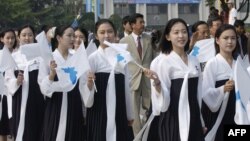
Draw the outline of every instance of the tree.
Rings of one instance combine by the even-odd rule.
[[[113,22],[116,28],[119,33],[123,32],[122,22],[122,18],[118,15],[116,14],[112,14],[114,15],[111,15],[109,19]]]
[[[206,0],[206,6],[207,6],[211,7],[215,5],[215,1],[217,0]]]
[[[0,13],[4,13],[5,14],[1,14],[0,19],[0,24],[2,27],[11,26],[17,25],[26,21],[30,19],[33,16],[29,13],[31,13],[31,10],[29,6],[29,0],[5,0],[0,3]]]

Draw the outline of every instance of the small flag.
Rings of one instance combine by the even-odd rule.
[[[197,57],[197,58],[201,63],[206,62],[211,58],[215,56],[216,54],[214,44],[214,39],[212,38],[208,39],[201,40],[196,42],[191,52],[190,51],[190,55]]]
[[[64,88],[64,92],[68,92],[70,91],[75,87],[76,83],[83,73],[84,73],[89,70],[90,70],[90,66],[88,60],[85,48],[83,42],[82,42],[79,48],[73,55],[73,56],[66,61],[62,66],[58,66],[56,69],[60,85],[61,86]]]
[[[86,49],[87,55],[88,56],[97,50],[96,44],[93,42],[93,38],[88,45]]]
[[[72,28],[75,29],[79,26],[77,18],[75,18],[71,25]]]
[[[29,61],[37,57],[41,57],[40,49],[39,48],[39,44],[37,43],[32,43],[28,44],[22,45],[20,47],[21,54],[24,54],[26,57],[27,61]]]
[[[50,46],[49,47],[49,43],[47,39],[44,31],[43,31],[37,35],[36,38],[36,39],[38,43],[41,56],[45,62],[46,64],[50,64],[49,63],[52,59],[53,58],[52,55],[52,50]]]
[[[9,51],[7,46],[4,46],[2,50],[0,50],[0,73],[2,73],[9,69],[16,68],[17,66],[10,52],[11,51]]]
[[[119,43],[120,44],[114,43],[110,43],[106,41],[104,41],[104,45],[105,44],[114,49],[117,51],[116,60],[117,58],[117,63],[123,66],[121,67],[123,67],[128,63],[132,61],[133,62],[135,62],[130,53],[131,52],[129,52],[125,49],[127,49],[127,44],[123,44]]]

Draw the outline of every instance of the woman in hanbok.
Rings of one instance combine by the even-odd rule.
[[[219,141],[223,141],[224,132],[223,131],[224,125],[235,125],[234,117],[235,113],[235,105],[236,103],[234,86],[233,75],[235,63],[235,59],[233,57],[233,52],[235,51],[237,39],[237,35],[235,29],[232,25],[225,24],[218,29],[215,34],[215,46],[217,54],[215,57],[210,59],[207,63],[204,69],[203,76],[203,82],[202,86],[203,98],[202,112],[204,119],[206,127],[207,125],[208,131],[206,135],[206,139],[210,140]]]
[[[72,90],[65,90],[58,82],[58,76],[56,72],[56,67],[62,65],[74,55],[69,52],[69,49],[73,47],[75,37],[73,28],[69,26],[58,26],[55,31],[55,35],[52,41],[53,54],[53,58],[50,62],[46,63],[46,61],[41,62],[39,70],[39,84],[42,92],[45,97],[46,95],[46,104],[44,118],[41,141],[85,141],[84,122],[82,106],[82,100],[81,95],[79,89],[79,85],[78,80]]]
[[[4,86],[0,88],[4,88],[4,90],[0,90],[1,92],[5,92],[0,94],[1,96],[1,103],[0,103],[2,107],[2,112],[0,120],[0,141],[7,141],[7,135],[10,135],[10,123],[8,113],[8,109],[11,107],[8,107],[10,101],[9,100],[12,97],[8,95],[7,94],[7,90],[5,86],[4,85],[4,72],[0,72],[1,81],[2,79],[3,81],[0,85]],[[16,45],[16,40],[15,33],[13,29],[8,28],[3,30],[2,30],[0,34],[0,44],[2,44],[4,48],[4,46],[8,47],[8,49],[11,53],[13,51]],[[7,99],[8,96],[8,100]]]
[[[131,129],[133,121],[133,115],[131,98],[131,94],[129,86],[129,74],[127,66],[124,61],[122,56],[119,57],[117,50],[104,44],[105,40],[111,43],[115,42],[116,33],[116,29],[114,25],[110,20],[106,19],[100,19],[95,25],[95,37],[99,40],[100,44],[98,50],[93,53],[89,56],[89,60],[91,69],[91,73],[88,74],[88,79],[80,81],[80,85],[85,87],[83,90],[85,107],[87,107],[87,116],[86,120],[87,132],[87,141],[129,141],[133,135],[129,134],[129,125]],[[93,83],[93,79],[95,79],[95,83]],[[94,90],[96,85],[96,91]]]
[[[83,41],[85,48],[87,48],[88,44],[88,34],[87,30],[83,28],[77,27],[78,28],[74,29],[75,39],[73,48],[71,49],[70,50],[71,53],[75,53],[75,52],[80,46]]]
[[[41,129],[43,120],[45,100],[41,92],[37,81],[39,64],[41,59],[39,57],[31,58],[29,61],[26,57],[26,55],[21,53],[20,48],[18,50],[12,53],[12,55],[18,67],[14,70],[10,70],[6,71],[5,79],[6,81],[6,85],[8,89],[8,94],[12,95],[12,110],[11,127],[11,131],[13,136],[16,141],[22,140],[29,141],[39,140],[41,133]],[[35,42],[34,36],[35,36],[34,28],[29,25],[24,25],[18,30],[18,34],[20,45],[30,44]]]
[[[145,130],[149,130],[148,135],[144,134],[143,134],[142,138],[146,138],[144,137],[147,136],[147,141],[160,141],[159,134],[159,122],[160,112],[161,114],[160,108],[161,104],[156,102],[158,97],[155,93],[157,93],[155,88],[158,88],[159,90],[160,82],[160,81],[157,74],[160,67],[159,65],[162,59],[162,58],[166,57],[167,53],[160,52],[160,54],[152,61],[150,66],[150,70],[146,69],[144,69],[144,74],[151,79],[151,100],[151,107],[152,111],[150,116],[149,116],[148,120],[151,120],[150,117],[153,116],[153,118],[150,124],[150,127],[147,128],[150,128]]]
[[[179,141],[183,140],[194,141],[204,141],[203,129],[201,120],[200,105],[201,97],[199,94],[199,89],[200,67],[199,63],[197,59],[189,55],[185,52],[188,50],[189,43],[188,42],[189,38],[188,34],[188,30],[186,22],[178,18],[174,18],[176,19],[172,19],[166,24],[164,32],[160,42],[160,48],[162,52],[168,54],[161,57],[156,68],[152,66],[151,70],[156,70],[158,80],[154,80],[152,83],[153,88],[152,95],[154,95],[154,99],[152,99],[152,105],[155,105],[153,110],[157,111],[157,113],[160,113],[159,122],[159,131],[160,141]],[[151,76],[151,80],[155,77]]]

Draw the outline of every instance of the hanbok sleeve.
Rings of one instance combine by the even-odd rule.
[[[205,102],[212,112],[216,112],[219,109],[224,97],[224,85],[220,87],[216,88],[215,89],[216,75],[216,71],[217,65],[215,61],[217,60],[211,60],[209,61],[208,61],[204,69],[203,76],[202,93],[203,91],[202,97],[204,102]]]
[[[21,85],[18,85],[17,83],[17,79],[14,74],[14,70],[12,69],[10,69],[6,71],[5,74],[5,85],[8,90],[8,94],[9,94],[13,96],[18,89]]]
[[[45,96],[52,97],[52,93],[53,93],[52,89],[50,88],[53,82],[54,81],[49,80],[49,69],[48,65],[46,65],[44,61],[41,61],[39,67],[38,79],[38,83],[40,87],[40,89],[43,95],[44,94]]]
[[[49,80],[49,76],[50,70],[47,64],[42,60],[40,63],[39,68],[38,79],[38,83],[40,87],[40,89],[43,95],[50,97],[52,97],[53,93],[56,92],[62,92],[63,89],[58,82]]]
[[[130,81],[130,75],[127,64],[125,67],[125,95],[126,103],[127,119],[129,120],[133,120],[134,118],[134,114],[132,104],[133,106],[132,102],[132,98],[131,93],[132,95],[129,79]]]
[[[159,113],[160,111],[163,112],[167,111],[170,103],[170,91],[171,81],[169,75],[169,65],[167,64],[165,64],[165,61],[161,61],[164,62],[162,63],[158,66],[162,66],[160,68],[156,68],[154,69],[159,69],[159,71],[156,71],[158,75],[159,79],[161,83],[161,90],[160,94],[153,86],[153,82],[151,80],[151,84],[152,90],[151,88],[152,94],[151,93],[152,98],[152,104],[154,108],[153,109],[155,112],[155,114]],[[152,70],[154,70],[153,67]]]
[[[94,102],[94,88],[91,89],[93,90],[89,90],[88,86],[87,85],[87,75],[88,71],[82,75],[79,80],[79,89],[81,96],[82,99],[86,107],[92,107],[92,106]]]
[[[94,86],[90,91],[87,85],[87,76],[89,72],[94,72],[92,73],[96,72],[96,67],[95,62],[96,58],[94,56],[90,55],[88,59],[90,60],[88,61],[92,63],[88,64],[90,65],[91,70],[88,71],[80,77],[79,84],[79,88],[81,95],[81,96],[86,107],[88,107],[88,108],[93,106],[94,100]]]

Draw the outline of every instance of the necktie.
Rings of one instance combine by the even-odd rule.
[[[140,58],[142,58],[142,48],[140,40],[141,37],[139,36],[137,37],[138,47],[137,48]]]

